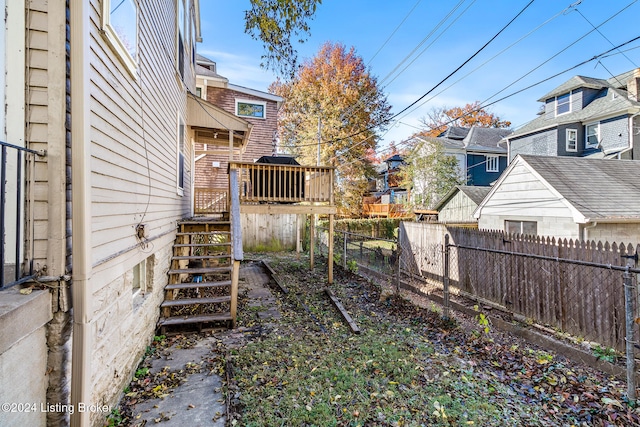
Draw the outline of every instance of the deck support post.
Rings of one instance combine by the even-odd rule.
[[[302,223],[300,214],[296,214],[296,255],[297,259],[300,259],[301,250],[302,246],[301,237],[301,225]]]
[[[310,269],[314,269],[314,259],[315,237],[315,214],[311,214],[310,217],[310,250],[309,248],[310,254]]]
[[[334,256],[333,258],[334,252],[334,215],[330,213],[329,218],[328,245],[328,284],[333,284],[333,278]]]
[[[240,260],[234,260],[233,262],[231,292],[230,310],[230,314],[232,319],[232,327],[236,328],[237,310],[238,288],[239,284],[239,280]]]

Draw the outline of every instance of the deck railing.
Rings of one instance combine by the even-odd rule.
[[[403,204],[371,204],[363,203],[363,215],[373,217],[386,217],[393,218],[404,217],[408,215],[408,212]]]
[[[40,152],[17,146],[0,141],[0,233],[2,240],[0,247],[0,290],[29,280],[34,276],[33,259],[34,248],[33,231],[34,218],[33,213],[33,199],[26,203],[24,195],[27,188],[32,190],[35,164],[34,160],[35,156],[45,156],[44,152]],[[25,233],[25,223],[30,224],[30,233]],[[25,177],[27,168],[31,169],[29,175]]]
[[[334,204],[333,188],[334,184],[334,167],[324,167],[237,162],[230,162],[230,168],[239,170],[240,183],[240,203],[259,203],[263,202],[272,203],[325,203]]]
[[[194,188],[194,214],[198,215],[213,214],[228,212],[228,190],[205,188]]]

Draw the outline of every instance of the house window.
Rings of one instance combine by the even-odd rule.
[[[134,76],[137,68],[138,44],[138,25],[137,21],[138,9],[137,3],[133,0],[102,0],[102,27],[104,35],[112,49],[116,52],[123,63],[132,76]]]
[[[154,254],[149,256],[133,267],[132,289],[133,303],[134,309],[135,309],[141,306],[144,300],[144,296],[152,291],[154,278],[155,258]]]
[[[586,126],[586,131],[585,148],[597,148],[599,144],[599,123],[594,123],[596,124],[591,124]]]
[[[266,103],[262,102],[251,101],[241,100],[236,100],[236,115],[245,117],[258,118],[266,118]]]
[[[486,156],[486,171],[489,172],[499,172],[499,157],[497,156]]]
[[[575,129],[567,129],[566,132],[566,151],[571,152],[576,152],[577,150],[577,130]]]
[[[177,45],[176,49],[177,57],[177,66],[180,77],[184,80],[184,63],[185,41],[185,7],[184,0],[177,0],[178,7],[177,8],[178,12],[177,17]]]
[[[139,293],[145,293],[147,286],[147,260],[145,259],[135,266],[134,265],[133,271],[132,292],[134,296]]]
[[[505,231],[508,233],[514,234],[537,235],[537,222],[533,221],[519,221],[505,220]]]
[[[185,158],[184,154],[185,136],[185,128],[184,121],[179,117],[178,133],[177,150],[177,194],[183,197],[184,193],[185,173]]]
[[[556,115],[560,115],[562,114],[569,113],[571,109],[570,98],[570,93],[567,93],[556,97]]]
[[[202,98],[202,88],[200,87],[196,87],[196,93],[197,97]]]

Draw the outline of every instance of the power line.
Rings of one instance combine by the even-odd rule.
[[[388,119],[383,123],[369,126],[357,132],[345,137],[332,139],[333,140],[322,142],[325,143],[332,143],[352,138],[367,131],[369,131],[383,124],[388,123],[409,109],[432,92],[444,82],[462,68],[483,50],[492,42],[522,14],[536,0],[530,0],[528,4],[513,18],[504,26],[488,41],[479,49],[452,72],[448,76],[443,79],[436,85],[408,106]],[[306,145],[299,145],[298,147],[305,147]],[[315,146],[316,144],[310,144]]]
[[[475,72],[522,41],[560,16],[566,14],[566,12],[581,2],[579,1],[568,6],[564,9],[545,21],[537,27],[527,33],[514,42],[481,64],[477,67],[434,95],[419,105],[410,112],[408,114],[416,110],[432,100]]]

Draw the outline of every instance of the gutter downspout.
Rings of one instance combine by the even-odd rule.
[[[90,153],[91,145],[89,127],[89,50],[90,30],[89,3],[84,0],[70,0],[71,89],[72,191],[72,272],[73,334],[71,392],[71,404],[75,410],[71,417],[71,427],[90,427],[90,414],[87,410],[80,413],[78,404],[91,405],[91,387],[92,382],[91,353],[93,346],[90,301],[91,294],[90,281],[92,273],[91,254],[91,184]]]

